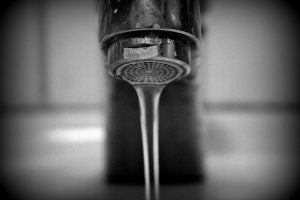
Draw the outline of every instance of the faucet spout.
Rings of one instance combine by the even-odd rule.
[[[110,90],[107,126],[108,138],[108,179],[113,182],[143,182],[143,160],[139,120],[138,103],[134,90],[128,83],[136,87],[147,87],[166,86],[161,99],[159,131],[161,136],[159,145],[161,146],[160,159],[161,182],[181,182],[198,180],[202,179],[201,158],[199,147],[200,142],[194,139],[199,138],[199,127],[196,96],[197,92],[197,84],[194,80],[196,66],[192,65],[192,54],[199,48],[201,35],[200,12],[200,0],[104,0],[99,2],[99,32],[100,46],[107,58],[106,68],[108,72],[114,79],[110,78]],[[138,95],[146,94],[137,89]]]

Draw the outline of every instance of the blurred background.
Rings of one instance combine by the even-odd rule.
[[[143,185],[110,185],[105,182],[105,148],[106,140],[105,127],[105,116],[108,88],[102,55],[98,43],[98,12],[96,0],[74,1],[53,0],[49,1],[11,1],[7,0],[0,3],[0,61],[1,69],[0,78],[1,96],[0,103],[1,195],[2,199],[115,199],[143,199]],[[244,200],[249,199],[297,199],[299,156],[299,94],[298,90],[299,62],[299,24],[297,7],[290,1],[276,1],[208,0],[207,9],[202,21],[205,27],[205,34],[202,41],[201,58],[196,61],[200,70],[196,78],[200,86],[199,99],[205,104],[201,117],[203,125],[201,146],[203,151],[206,179],[202,184],[191,184],[162,186],[162,199]]]

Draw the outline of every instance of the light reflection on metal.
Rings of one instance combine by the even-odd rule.
[[[99,1],[100,19],[99,39],[100,39],[102,48],[107,46],[125,35],[131,35],[137,32],[145,32],[154,31],[169,35],[180,35],[181,37],[185,37],[196,43],[199,43],[200,33],[200,19],[201,21],[200,12],[200,4],[198,0],[125,0],[121,1],[117,0],[104,0]]]

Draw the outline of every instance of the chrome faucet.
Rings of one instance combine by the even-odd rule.
[[[133,89],[125,81],[131,84],[168,84],[161,98],[160,119],[160,156],[161,182],[186,182],[202,180],[202,168],[201,164],[199,119],[197,109],[197,84],[194,80],[197,69],[193,64],[193,55],[197,50],[200,44],[201,30],[200,17],[200,0],[104,0],[99,2],[99,33],[100,45],[106,57],[106,68],[110,75],[118,79],[109,78],[110,93],[107,124],[108,148],[107,162],[108,180],[112,182],[143,182],[143,175],[142,152],[140,133],[138,101]]]

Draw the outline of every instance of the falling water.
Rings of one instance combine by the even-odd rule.
[[[134,87],[138,96],[140,108],[140,117],[142,133],[142,139],[144,163],[145,182],[146,192],[146,200],[159,200],[159,135],[158,131],[159,127],[158,123],[159,119],[159,98],[165,86],[169,83],[182,77],[187,74],[190,70],[189,66],[185,65],[183,66],[166,61],[148,60],[143,59],[119,66],[114,72],[117,77],[126,81]],[[135,48],[133,51],[137,54],[141,52],[145,52],[145,47],[140,48]],[[149,51],[148,53],[151,53],[153,46],[151,46]]]
[[[145,189],[146,200],[159,200],[159,129],[159,99],[165,85],[153,85],[133,85],[138,95],[139,102],[140,108],[140,115],[142,135],[143,152],[144,162]]]

